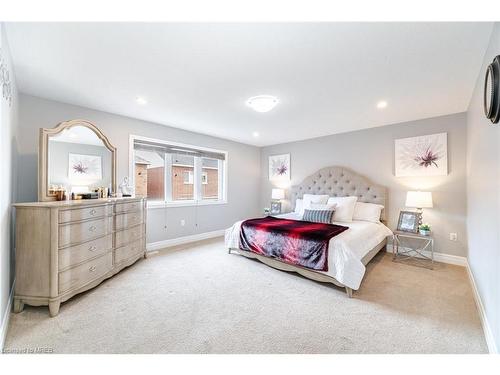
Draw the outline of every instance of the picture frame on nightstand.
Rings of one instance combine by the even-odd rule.
[[[399,219],[398,221],[397,230],[403,232],[417,233],[419,224],[420,216],[419,212],[407,211],[400,211]]]
[[[270,214],[273,215],[277,215],[281,213],[281,202],[277,201],[275,202],[271,202],[271,207]]]

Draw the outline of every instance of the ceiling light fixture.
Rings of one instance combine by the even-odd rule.
[[[278,98],[270,95],[259,95],[249,98],[246,102],[247,106],[251,107],[253,109],[258,112],[264,113],[272,110],[279,102]]]
[[[387,101],[381,100],[383,101],[379,101],[376,106],[378,109],[382,109],[386,108],[388,104]]]
[[[146,105],[148,103],[147,99],[146,99],[143,97],[138,96],[137,98],[136,96],[136,102],[140,105]]]
[[[257,137],[255,138],[259,137],[259,132],[255,131],[252,133],[253,137]]]

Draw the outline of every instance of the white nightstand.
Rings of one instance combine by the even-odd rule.
[[[433,269],[434,261],[434,239],[432,235],[425,236],[418,233],[405,232],[401,231],[393,231],[393,261],[404,261],[410,259],[422,266]],[[406,239],[410,240],[405,243],[402,247],[402,239]],[[423,252],[430,252],[430,256],[426,254]],[[421,246],[417,246],[417,244],[421,244]]]

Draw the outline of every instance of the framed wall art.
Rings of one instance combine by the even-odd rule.
[[[269,180],[274,181],[286,181],[290,180],[290,154],[283,154],[279,155],[275,155],[269,156]]]
[[[396,177],[424,176],[443,176],[448,174],[447,143],[447,133],[440,133],[430,135],[398,139],[395,140],[395,173]]]

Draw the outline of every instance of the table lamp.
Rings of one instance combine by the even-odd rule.
[[[423,223],[422,222],[422,218],[423,208],[433,208],[432,192],[412,191],[408,191],[406,198],[406,207],[417,208],[417,212],[419,213],[419,224]]]

